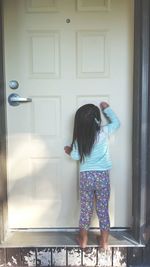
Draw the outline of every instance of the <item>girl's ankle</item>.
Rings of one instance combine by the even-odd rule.
[[[104,249],[105,250],[109,249],[108,248],[108,242],[109,234],[109,230],[103,230],[102,229],[100,238],[100,242],[99,245],[100,243],[100,248]]]
[[[107,250],[108,248],[108,242],[100,242],[100,249]]]
[[[80,247],[84,249],[85,248],[86,248],[88,241],[88,234],[87,230],[83,229],[80,229],[79,236],[77,239],[80,246]]]

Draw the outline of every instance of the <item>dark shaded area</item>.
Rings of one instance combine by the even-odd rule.
[[[150,185],[150,165],[150,148],[150,122],[149,113],[150,109],[149,105],[150,93],[149,85],[150,77],[150,13],[150,0],[135,0],[135,4],[134,47],[134,77],[133,81],[134,85],[133,96],[134,101],[133,102],[133,158],[132,156],[133,164],[133,227],[133,231],[135,239],[140,243],[148,243],[150,230]]]

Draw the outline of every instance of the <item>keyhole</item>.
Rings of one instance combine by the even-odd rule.
[[[66,23],[70,23],[71,21],[68,17],[66,20]]]

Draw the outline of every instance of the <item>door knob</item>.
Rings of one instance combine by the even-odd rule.
[[[16,106],[20,105],[20,103],[32,102],[32,99],[30,98],[21,97],[17,94],[12,93],[12,94],[9,95],[8,100],[9,104],[12,106]]]

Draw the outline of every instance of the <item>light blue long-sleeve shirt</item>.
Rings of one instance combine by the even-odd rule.
[[[94,170],[95,171],[99,171],[108,170],[112,168],[112,163],[109,152],[109,135],[113,133],[120,127],[120,123],[119,120],[115,114],[110,107],[108,107],[103,110],[103,112],[106,116],[108,118],[109,122],[106,126],[102,126],[94,144],[91,152],[90,155],[86,156],[83,162],[80,163],[80,172],[86,171],[90,171]],[[80,156],[78,150],[77,144],[72,146],[74,147],[73,148],[70,155],[72,159],[79,161],[80,160]]]

